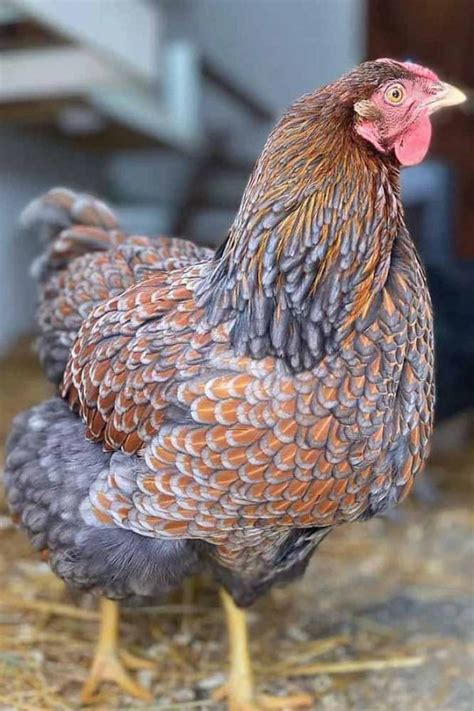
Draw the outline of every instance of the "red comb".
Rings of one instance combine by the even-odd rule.
[[[423,78],[433,81],[439,81],[438,76],[431,70],[427,68],[412,62],[408,61],[402,63],[408,70],[417,75]]]
[[[412,73],[420,77],[427,79],[431,81],[439,81],[438,76],[431,70],[427,68],[417,64],[410,61],[398,62],[389,58],[381,58],[375,61],[380,62],[388,62],[393,63],[400,64]]]

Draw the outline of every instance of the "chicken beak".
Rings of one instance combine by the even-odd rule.
[[[436,97],[428,103],[429,112],[430,114],[443,108],[460,104],[466,101],[467,97],[461,90],[447,83],[442,83],[439,93]]]

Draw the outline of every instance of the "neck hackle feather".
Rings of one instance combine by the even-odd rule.
[[[357,319],[367,313],[387,279],[393,242],[404,226],[399,194],[399,171],[393,161],[377,153],[353,131],[353,103],[351,88],[342,79],[336,84],[301,98],[286,113],[270,135],[246,188],[239,211],[228,235],[198,293],[211,324],[233,320],[231,339],[236,352],[258,358],[272,355],[283,359],[289,368],[296,371],[310,368],[344,339]]]

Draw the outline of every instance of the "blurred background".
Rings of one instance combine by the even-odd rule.
[[[474,2],[463,0],[0,0],[0,442],[4,440],[12,415],[48,394],[31,348],[34,325],[35,284],[27,274],[39,247],[33,236],[20,233],[17,216],[29,200],[54,185],[64,185],[98,194],[115,206],[125,229],[135,232],[179,234],[209,245],[218,245],[226,235],[253,164],[274,121],[294,98],[336,78],[362,60],[386,56],[426,64],[444,79],[469,92],[474,86],[472,47]],[[436,634],[459,641],[468,628],[463,598],[472,594],[472,516],[469,511],[474,465],[473,424],[474,388],[474,200],[473,102],[436,117],[430,160],[403,172],[403,197],[409,225],[426,265],[436,314],[438,408],[434,452],[417,499],[426,521],[420,529],[416,511],[399,521],[369,524],[364,554],[353,549],[348,538],[340,569],[327,558],[328,573],[337,576],[341,604],[360,613],[362,604],[355,592],[347,593],[344,554],[373,564],[356,575],[394,578],[392,589],[378,592],[381,600],[385,594],[413,633],[418,618],[441,619],[440,608],[420,611],[416,593],[409,605],[399,601],[408,588],[426,584],[412,579],[429,562],[427,574],[440,598],[447,585],[462,607],[442,614],[463,628],[436,629]],[[455,663],[454,681],[446,680],[439,702],[423,705],[423,684],[413,691],[408,671],[391,677],[407,696],[393,708],[470,709],[474,693]],[[392,708],[375,704],[377,682],[368,678],[366,686],[343,692],[331,679],[320,693],[322,709],[327,695],[336,697],[336,708]],[[15,542],[11,551],[3,541],[3,563],[10,576],[11,556],[29,561],[27,545],[18,552],[19,538],[4,518],[5,540]],[[400,557],[393,561],[393,541],[404,551],[409,571],[400,571]],[[447,671],[439,661],[422,682],[428,685]],[[390,615],[390,606],[370,615],[374,626]],[[351,624],[336,611],[331,632]],[[301,607],[294,623],[312,628]],[[17,583],[36,585],[20,570]],[[377,547],[382,529],[387,535],[386,548]]]

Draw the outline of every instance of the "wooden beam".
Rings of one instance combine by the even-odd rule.
[[[256,119],[263,122],[269,122],[274,120],[274,112],[268,107],[256,96],[246,88],[233,79],[228,76],[207,58],[203,57],[201,61],[202,76],[224,94],[244,109]]]
[[[88,94],[88,99],[95,107],[109,116],[133,128],[141,133],[161,142],[179,152],[186,154],[196,154],[200,149],[199,136],[180,127],[179,122],[168,110],[166,103],[159,101],[147,92],[135,87],[126,87],[128,88],[91,90]]]
[[[84,93],[93,87],[123,84],[123,78],[117,70],[109,66],[86,50],[74,47],[56,47],[44,49],[9,51],[0,54],[0,101],[7,101],[40,97],[51,97]]]
[[[124,71],[133,73],[139,78],[148,82],[157,78],[159,66],[160,31],[161,27],[158,5],[139,0],[10,0],[11,6],[21,11],[74,41],[85,45],[112,60]]]

